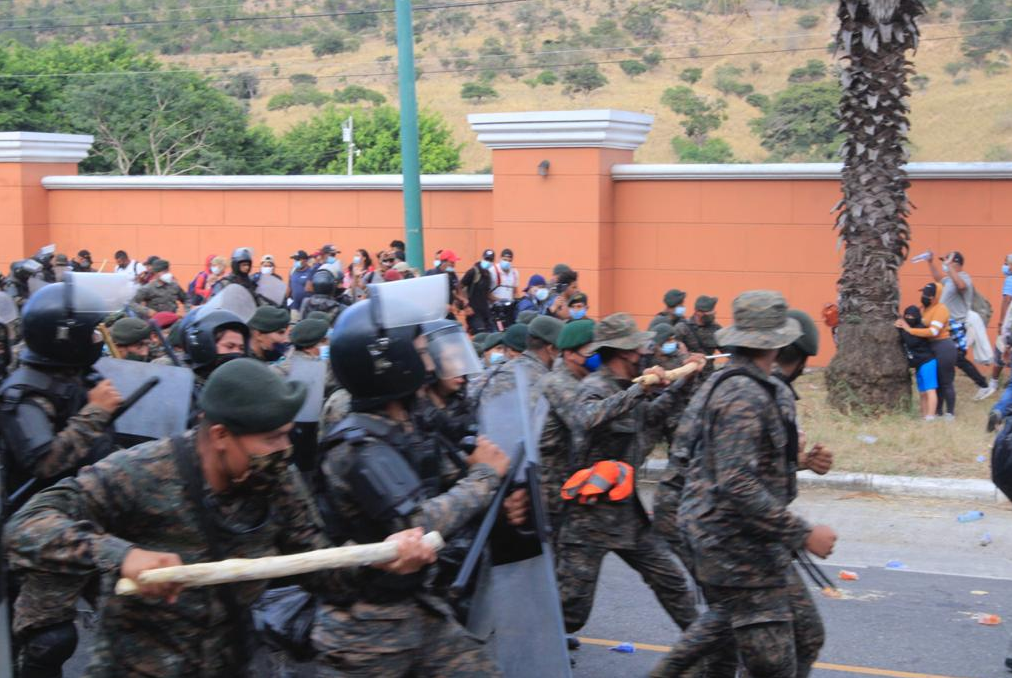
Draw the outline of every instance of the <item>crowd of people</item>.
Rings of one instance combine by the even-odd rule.
[[[741,666],[756,678],[808,676],[825,636],[811,596],[792,563],[804,551],[827,558],[837,537],[830,527],[809,524],[791,511],[798,470],[829,471],[833,455],[799,431],[792,384],[818,350],[818,329],[776,291],[747,291],[734,300],[729,328],[715,322],[718,298],[699,294],[690,306],[685,291],[670,289],[646,331],[624,312],[594,321],[577,271],[563,264],[522,281],[511,250],[486,250],[466,272],[452,249],[439,250],[429,271],[412,271],[397,240],[374,258],[359,249],[346,267],[332,245],[291,254],[291,271],[278,271],[275,259],[239,247],[228,260],[208,255],[205,269],[183,290],[166,260],[153,256],[140,263],[117,251],[115,271],[138,287],[124,307],[97,312],[85,285],[69,294],[52,248],[13,265],[6,287],[21,316],[8,324],[7,376],[0,388],[6,488],[4,544],[12,572],[13,622],[21,677],[56,676],[76,646],[75,607],[82,596],[101,613],[88,675],[240,676],[262,643],[276,661],[307,660],[347,676],[501,676],[492,648],[471,632],[477,593],[460,597],[450,586],[516,458],[479,432],[480,412],[507,419],[516,407],[502,402],[526,384],[540,484],[508,486],[497,527],[513,535],[492,544],[494,562],[551,547],[559,596],[541,602],[545,610],[559,609],[573,656],[579,657],[575,636],[590,616],[603,557],[613,551],[641,575],[683,634],[653,676],[735,676]],[[280,641],[253,634],[249,616],[293,582],[254,581],[200,588],[142,582],[141,572],[178,564],[293,553],[386,539],[398,541],[399,556],[388,563],[299,577],[301,635]],[[101,356],[192,372],[188,429],[168,438],[125,441],[114,425],[127,395],[92,371]],[[384,327],[374,284],[434,275],[446,275],[446,318]],[[638,497],[639,467],[659,444],[670,452],[651,518]],[[115,596],[103,582],[120,576],[137,582],[143,597]],[[320,402],[312,404],[306,366],[326,374]],[[422,531],[440,531],[448,546],[438,553],[420,539]],[[75,259],[76,272],[91,272],[91,256],[84,250]],[[245,319],[235,311],[238,296],[252,311]],[[940,315],[925,314],[928,332]]]

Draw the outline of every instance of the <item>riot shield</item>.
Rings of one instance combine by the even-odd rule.
[[[121,309],[135,297],[137,286],[123,276],[110,273],[91,273],[69,272],[65,276],[65,281],[69,286],[71,303],[75,311],[86,313],[111,313]]]
[[[4,292],[0,292],[0,324],[6,325],[16,320],[19,316],[17,305],[11,296]]]
[[[286,295],[287,287],[284,281],[272,275],[261,275],[258,281],[257,288],[257,294],[265,299],[272,304],[279,307],[284,305]]]
[[[50,283],[43,278],[41,273],[29,278],[27,282],[29,297]]]
[[[493,539],[493,565],[488,582],[481,582],[473,600],[469,628],[476,633],[484,623],[492,627],[491,641],[500,667],[507,678],[517,678],[531,676],[572,676],[545,510],[542,503],[537,464],[536,442],[531,426],[531,403],[526,372],[518,370],[516,376],[516,390],[502,394],[481,405],[480,418],[482,433],[506,451],[517,451],[514,463],[518,464],[516,479],[519,485],[527,488],[532,504],[531,514],[537,534],[525,542],[515,539],[506,541],[505,553],[498,553]]]
[[[114,426],[117,434],[138,438],[159,439],[181,434],[187,430],[194,382],[193,372],[185,368],[128,360],[103,357],[95,365],[96,371],[104,377],[111,380],[118,391],[125,396],[131,393],[152,377],[157,377],[161,380],[151,391],[117,419]]]
[[[448,275],[442,274],[368,285],[371,308],[374,322],[381,327],[388,329],[424,323],[444,318],[446,314],[446,305],[449,294]]]
[[[214,310],[221,309],[233,312],[246,324],[257,309],[256,301],[246,288],[238,284],[230,284],[200,307],[197,317],[201,317]]]
[[[307,396],[303,406],[295,416],[295,424],[289,436],[293,447],[294,464],[305,474],[311,474],[316,470],[319,424],[324,404],[325,383],[329,365],[326,361],[309,359],[302,357],[291,357],[288,381],[299,381],[307,386]]]

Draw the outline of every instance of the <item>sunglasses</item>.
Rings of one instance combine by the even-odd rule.
[[[387,264],[392,264],[397,260],[393,259],[384,259],[383,258],[382,263]]]

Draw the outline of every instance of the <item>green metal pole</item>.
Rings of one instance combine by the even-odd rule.
[[[395,0],[397,33],[400,117],[401,127],[400,131],[406,240],[408,265],[418,270],[425,270],[421,198],[419,146],[413,39],[413,28],[411,0]]]

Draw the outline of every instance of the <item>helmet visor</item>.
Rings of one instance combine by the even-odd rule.
[[[471,341],[460,328],[450,328],[428,335],[428,352],[434,362],[436,375],[441,379],[447,379],[481,373],[483,367]]]

